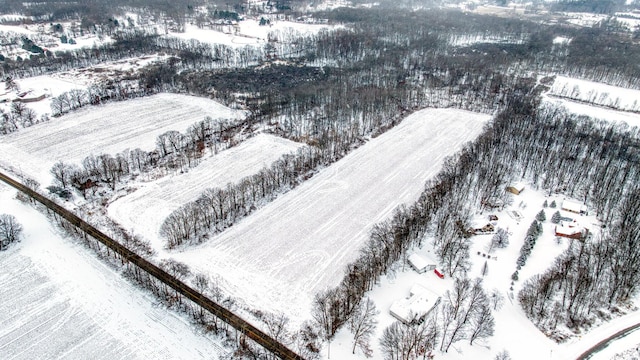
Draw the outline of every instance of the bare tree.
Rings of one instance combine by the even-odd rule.
[[[269,334],[272,338],[281,343],[287,345],[291,344],[292,340],[292,336],[290,332],[287,327],[289,322],[289,318],[282,313],[276,314],[271,313],[267,313],[264,317],[265,324],[267,325],[267,330]]]
[[[166,270],[170,274],[176,278],[183,279],[190,275],[190,271],[187,265],[183,263],[177,261],[173,259],[163,259],[160,263],[160,267]]]
[[[372,351],[369,344],[371,335],[375,332],[377,324],[376,316],[380,313],[371,299],[367,298],[360,302],[359,306],[357,306],[349,321],[348,326],[354,337],[354,343],[352,349],[352,353],[355,354],[356,347],[360,348],[367,357],[371,356]]]
[[[504,248],[508,246],[509,242],[509,236],[506,230],[502,228],[498,228],[491,240],[489,252],[490,252],[495,248]]]
[[[51,175],[59,182],[62,187],[66,189],[71,179],[73,168],[69,165],[61,161],[59,161],[54,164],[50,170]]]
[[[9,244],[16,242],[20,240],[21,234],[23,229],[21,224],[19,224],[13,215],[5,214],[0,214],[0,250],[4,250]]]
[[[416,359],[420,357],[426,358],[434,348],[437,336],[436,322],[431,315],[421,324],[416,326],[406,325],[397,321],[384,330],[380,343],[381,348],[385,359],[394,360],[403,360]]]
[[[497,289],[493,289],[491,293],[489,298],[492,305],[494,311],[500,310],[504,303],[504,298]]]
[[[470,333],[469,338],[471,346],[475,340],[479,338],[487,338],[493,336],[494,332],[495,325],[495,321],[491,313],[491,309],[489,303],[485,301],[480,306],[474,313],[471,319]]]

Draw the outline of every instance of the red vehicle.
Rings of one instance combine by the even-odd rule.
[[[435,270],[434,268],[434,272],[439,278],[444,279],[444,277],[445,277],[443,273],[436,268]]]

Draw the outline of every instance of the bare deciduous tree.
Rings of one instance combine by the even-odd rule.
[[[9,244],[19,241],[23,230],[22,225],[18,223],[16,219],[13,215],[5,214],[0,214],[0,250],[4,250]]]
[[[373,334],[377,325],[376,316],[380,313],[371,299],[366,298],[357,306],[348,323],[349,329],[352,333],[354,338],[352,353],[355,354],[356,348],[360,348],[367,357],[371,356],[370,339],[371,335]]]

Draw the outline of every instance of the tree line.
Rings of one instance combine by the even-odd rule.
[[[89,155],[82,160],[81,165],[67,163],[62,160],[53,165],[50,172],[59,186],[52,189],[60,195],[61,191],[70,187],[75,188],[86,198],[88,194],[95,193],[100,185],[107,185],[114,191],[117,185],[132,176],[162,171],[181,172],[198,165],[207,149],[212,154],[235,145],[241,140],[238,136],[246,125],[251,123],[250,119],[240,123],[231,122],[225,119],[214,119],[208,116],[205,119],[191,125],[184,134],[176,131],[169,131],[159,135],[156,140],[156,149],[149,151],[139,149],[127,150],[114,155],[109,154]]]

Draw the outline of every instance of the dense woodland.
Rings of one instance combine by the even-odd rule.
[[[539,105],[539,95],[545,88],[536,75],[563,74],[639,89],[640,85],[640,44],[609,21],[590,28],[546,25],[518,19],[488,17],[454,11],[407,11],[389,8],[384,5],[377,9],[336,9],[313,15],[348,27],[267,44],[262,48],[235,49],[137,31],[115,31],[115,43],[95,48],[39,56],[21,61],[3,60],[3,73],[15,78],[64,70],[137,55],[160,52],[170,55],[166,61],[150,65],[134,77],[97,85],[86,91],[73,91],[54,99],[54,116],[82,107],[166,91],[214,97],[233,106],[241,93],[252,114],[240,124],[209,118],[193,125],[185,134],[170,132],[159,136],[155,151],[134,150],[119,154],[90,156],[80,165],[60,162],[51,170],[59,185],[54,191],[62,195],[71,186],[90,198],[101,185],[115,189],[141,173],[155,171],[181,171],[197,165],[205,150],[215,153],[244,139],[239,129],[260,125],[277,134],[309,145],[258,173],[226,188],[207,189],[199,199],[173,212],[161,227],[169,248],[204,241],[279,194],[290,189],[369,139],[391,128],[412,111],[431,106],[458,108],[497,114],[481,135],[455,156],[447,159],[440,174],[426,183],[424,192],[413,205],[398,208],[390,219],[375,226],[358,259],[347,268],[340,286],[317,295],[314,307],[314,326],[307,325],[296,339],[310,358],[318,351],[317,334],[329,341],[343,324],[354,332],[354,347],[370,352],[368,329],[375,311],[363,297],[411,248],[422,245],[428,235],[435,237],[435,250],[446,274],[460,280],[427,320],[415,328],[396,323],[385,330],[382,342],[386,358],[412,358],[427,350],[446,351],[454,341],[492,336],[492,310],[499,306],[498,296],[485,294],[480,283],[465,279],[469,261],[469,222],[471,214],[504,194],[503,187],[513,179],[523,179],[544,191],[579,198],[591,206],[606,226],[601,237],[584,243],[576,241],[545,273],[528,280],[517,298],[535,324],[551,335],[560,324],[576,329],[625,302],[637,292],[639,260],[640,146],[638,129],[594,121]],[[179,1],[161,11],[184,23],[192,18]],[[16,132],[25,115],[14,111],[0,116]],[[553,44],[557,35],[573,39],[567,44]],[[279,2],[275,5],[293,11],[291,2]],[[603,12],[620,5],[602,2]],[[239,4],[226,4],[241,13],[247,11]],[[57,18],[81,12],[71,9]],[[19,6],[18,2],[8,1],[4,7]],[[271,325],[287,321],[270,318]],[[473,40],[499,38],[499,42]],[[97,32],[95,22],[86,28]],[[560,3],[575,8],[583,5]]]

